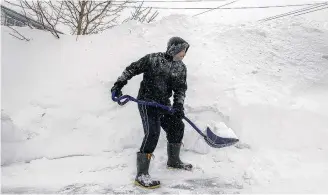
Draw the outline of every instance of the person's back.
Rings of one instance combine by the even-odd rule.
[[[152,180],[149,175],[148,170],[151,156],[156,147],[160,133],[161,126],[166,131],[168,142],[168,159],[167,166],[173,168],[191,170],[193,165],[184,163],[180,160],[179,156],[181,144],[184,132],[184,124],[181,119],[184,115],[184,103],[187,86],[186,78],[187,72],[186,67],[182,61],[190,45],[180,37],[174,37],[169,40],[167,47],[167,51],[163,54],[162,52],[149,54],[128,66],[117,80],[111,90],[119,98],[122,94],[121,90],[133,76],[143,73],[143,79],[140,85],[138,99],[148,101],[152,101],[170,106],[170,98],[174,91],[173,100],[173,108],[175,111],[173,115],[164,112],[155,107],[143,106],[139,105],[139,111],[141,116],[145,134],[140,150],[137,154],[137,175],[135,180],[136,184],[148,188],[159,187],[160,182],[156,180]]]

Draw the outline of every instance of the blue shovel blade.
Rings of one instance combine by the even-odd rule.
[[[239,141],[239,139],[233,138],[226,138],[215,135],[210,129],[211,128],[207,127],[206,132],[206,136],[204,138],[207,143],[211,146],[215,148],[220,148],[227,147],[233,145]]]

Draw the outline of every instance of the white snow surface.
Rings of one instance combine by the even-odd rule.
[[[328,193],[327,177],[328,169],[328,28],[320,22],[310,21],[301,17],[290,20],[276,20],[265,23],[251,23],[231,25],[213,22],[208,23],[184,15],[171,15],[155,23],[149,24],[126,23],[98,35],[74,37],[63,35],[58,41],[50,33],[24,28],[18,30],[32,41],[21,41],[8,34],[12,31],[4,26],[1,30],[1,91],[2,95],[1,126],[1,180],[3,193],[204,193],[210,194],[225,193]],[[136,174],[136,154],[142,142],[143,131],[136,103],[129,103],[122,108],[111,100],[110,89],[125,67],[148,53],[165,51],[167,40],[173,36],[182,36],[191,46],[184,60],[188,70],[187,82],[186,115],[202,129],[209,125],[215,133],[224,135],[226,129],[232,129],[241,141],[235,146],[219,149],[209,147],[196,132],[186,122],[184,145],[181,154],[181,159],[194,165],[193,172],[168,170],[166,166],[166,138],[163,130],[151,164],[150,171],[152,177],[161,181],[162,187],[155,190],[144,190],[132,184]],[[124,87],[123,93],[136,97],[142,76],[138,75]]]

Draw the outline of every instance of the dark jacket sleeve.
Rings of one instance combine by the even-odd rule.
[[[173,89],[174,93],[173,98],[173,107],[178,107],[183,108],[185,97],[186,96],[187,84],[186,78],[187,72],[186,67],[184,67],[182,71],[180,73],[173,85]]]
[[[127,84],[128,80],[129,80],[134,76],[138,75],[145,72],[149,66],[150,53],[137,61],[132,63],[124,70],[122,74],[117,80],[115,83],[121,87],[122,87]]]

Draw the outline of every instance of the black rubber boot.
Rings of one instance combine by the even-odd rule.
[[[135,185],[137,185],[148,189],[152,189],[160,187],[160,181],[154,180],[151,178],[148,172],[149,168],[150,161],[152,156],[152,154],[138,152],[137,155],[137,175],[135,179]]]
[[[168,159],[167,164],[168,168],[180,169],[187,170],[192,170],[192,165],[187,163],[183,163],[180,159],[180,149],[182,144],[180,143],[168,143],[167,148]]]

